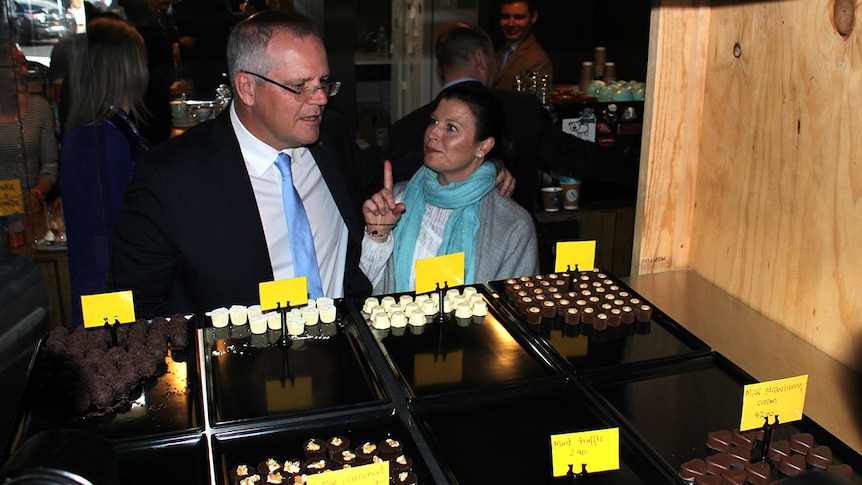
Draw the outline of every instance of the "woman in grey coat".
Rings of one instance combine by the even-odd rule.
[[[465,285],[538,273],[537,245],[534,226],[530,215],[515,202],[502,196],[494,189],[496,170],[493,160],[504,160],[508,150],[503,109],[489,90],[471,83],[460,83],[445,89],[440,94],[426,130],[424,166],[406,183],[392,184],[391,167],[387,161],[384,167],[384,188],[365,202],[363,208],[366,224],[366,233],[363,243],[361,267],[373,284],[375,294],[410,291],[415,289],[415,260],[461,252],[465,254]]]

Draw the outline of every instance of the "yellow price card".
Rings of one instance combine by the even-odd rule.
[[[289,305],[293,307],[305,305],[308,301],[307,276],[259,283],[259,291],[261,310],[266,311],[277,309],[280,302],[282,308],[286,308]]]
[[[441,288],[447,286],[452,287],[459,286],[464,284],[464,267],[465,261],[463,252],[430,258],[423,259],[415,261],[416,267],[416,293],[418,294],[430,292],[435,290],[438,282]]]
[[[596,241],[579,241],[557,242],[556,248],[555,272],[564,272],[568,270],[575,271],[576,266],[579,271],[588,271],[593,269],[595,263]]]
[[[577,474],[582,472],[585,464],[587,474],[619,469],[619,428],[610,428],[606,429],[555,435],[551,435],[551,445],[553,473],[553,477],[561,477],[571,473]]]
[[[134,308],[133,294],[131,290],[116,292],[91,295],[82,295],[81,298],[83,320],[85,328],[100,327],[109,324],[114,324],[117,320],[121,323],[133,323],[136,319]]]
[[[306,485],[390,485],[389,472],[389,461],[382,462],[322,473],[307,475]]]
[[[20,180],[15,179],[9,180],[0,180],[0,216],[10,216],[16,214],[24,214],[25,212],[23,197]]]
[[[752,384],[744,386],[742,414],[739,430],[745,431],[762,427],[766,424],[774,424],[776,418],[780,424],[800,420],[802,416],[807,386],[808,375]]]

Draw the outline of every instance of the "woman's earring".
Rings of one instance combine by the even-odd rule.
[[[484,153],[481,153],[481,152],[477,154],[477,158],[482,158],[484,157]]]

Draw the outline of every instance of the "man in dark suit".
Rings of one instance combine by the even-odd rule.
[[[505,163],[516,181],[513,199],[532,213],[538,203],[538,174],[541,169],[576,177],[581,176],[592,163],[593,156],[590,144],[564,133],[554,125],[548,113],[534,95],[502,90],[493,90],[504,109],[509,136],[514,145],[513,157]],[[464,23],[454,23],[443,29],[437,39],[435,51],[444,82],[444,88],[456,83],[469,82],[490,86],[497,73],[492,41],[486,32],[477,26]],[[432,102],[415,110],[392,125],[390,129],[390,147],[387,155],[392,163],[394,181],[408,180],[424,162],[424,132],[436,103]]]
[[[138,314],[144,316],[168,315],[177,312],[203,312],[222,306],[259,303],[259,282],[295,277],[296,267],[314,259],[324,295],[332,297],[369,295],[372,286],[358,268],[362,236],[361,203],[379,187],[378,169],[363,168],[351,129],[339,118],[323,113],[329,97],[337,93],[340,84],[331,79],[324,45],[315,24],[298,14],[272,10],[248,18],[235,27],[228,44],[228,62],[235,93],[231,107],[216,118],[156,147],[138,160],[117,225],[112,264],[113,286],[117,289],[132,289]],[[291,244],[282,187],[283,155],[287,154],[293,182],[309,222],[316,258],[303,258],[294,253],[297,245]]]

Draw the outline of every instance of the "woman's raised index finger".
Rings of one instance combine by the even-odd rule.
[[[393,187],[393,182],[391,162],[385,159],[383,168],[384,172],[383,185],[385,189],[389,189],[391,191]]]

